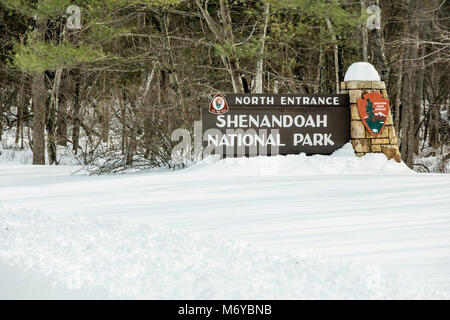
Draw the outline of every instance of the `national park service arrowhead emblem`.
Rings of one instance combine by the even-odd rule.
[[[376,137],[380,135],[387,121],[389,114],[389,100],[383,99],[381,94],[377,92],[371,92],[364,95],[363,99],[359,99],[357,102],[359,114],[365,126],[371,135]]]
[[[227,112],[228,112],[228,104],[225,98],[222,94],[218,93],[213,98],[210,104],[209,111],[210,113],[219,114],[223,114]]]

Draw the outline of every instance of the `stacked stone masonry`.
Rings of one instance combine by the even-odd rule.
[[[357,100],[362,98],[364,94],[375,91],[381,93],[384,99],[388,99],[388,96],[385,83],[382,81],[349,81],[345,82],[341,82],[342,93],[348,93],[350,98],[351,124],[350,128],[351,128],[350,136],[353,147],[357,156],[362,156],[368,153],[384,153],[388,159],[395,159],[395,161],[400,162],[401,160],[401,156],[399,151],[395,128],[394,129],[391,112],[389,115],[387,121],[383,130],[379,136],[375,137],[371,135],[364,125],[358,111]]]

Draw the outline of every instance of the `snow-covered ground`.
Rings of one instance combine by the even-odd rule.
[[[13,163],[0,163],[0,298],[207,298],[450,298],[450,175],[413,173],[405,165],[389,161],[382,155],[370,155],[360,158],[353,156],[352,146],[347,145],[332,156],[311,156],[299,155],[216,161],[210,158],[185,170],[175,171],[158,170],[144,174],[104,176],[89,176],[76,171],[75,167],[32,166]]]

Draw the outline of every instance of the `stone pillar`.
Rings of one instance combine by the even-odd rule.
[[[388,159],[394,159],[398,162],[401,162],[401,156],[399,150],[396,134],[393,124],[391,111],[389,114],[387,121],[383,130],[379,136],[375,137],[371,135],[364,125],[359,115],[357,104],[357,100],[363,97],[364,94],[375,91],[381,93],[384,99],[388,99],[388,96],[385,83],[382,81],[346,81],[341,83],[341,88],[343,93],[348,92],[350,99],[351,122],[350,129],[351,142],[357,156],[363,156],[368,153],[384,153]]]

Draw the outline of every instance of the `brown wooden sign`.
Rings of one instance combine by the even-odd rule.
[[[298,95],[290,94],[265,95],[261,94],[230,94],[222,96],[226,101],[228,108],[226,113],[218,114],[214,112],[210,112],[209,107],[202,108],[203,147],[207,153],[229,156],[256,155],[297,154],[303,152],[309,154],[330,154],[344,145],[350,140],[349,127],[350,123],[349,100],[348,95],[342,94]]]

